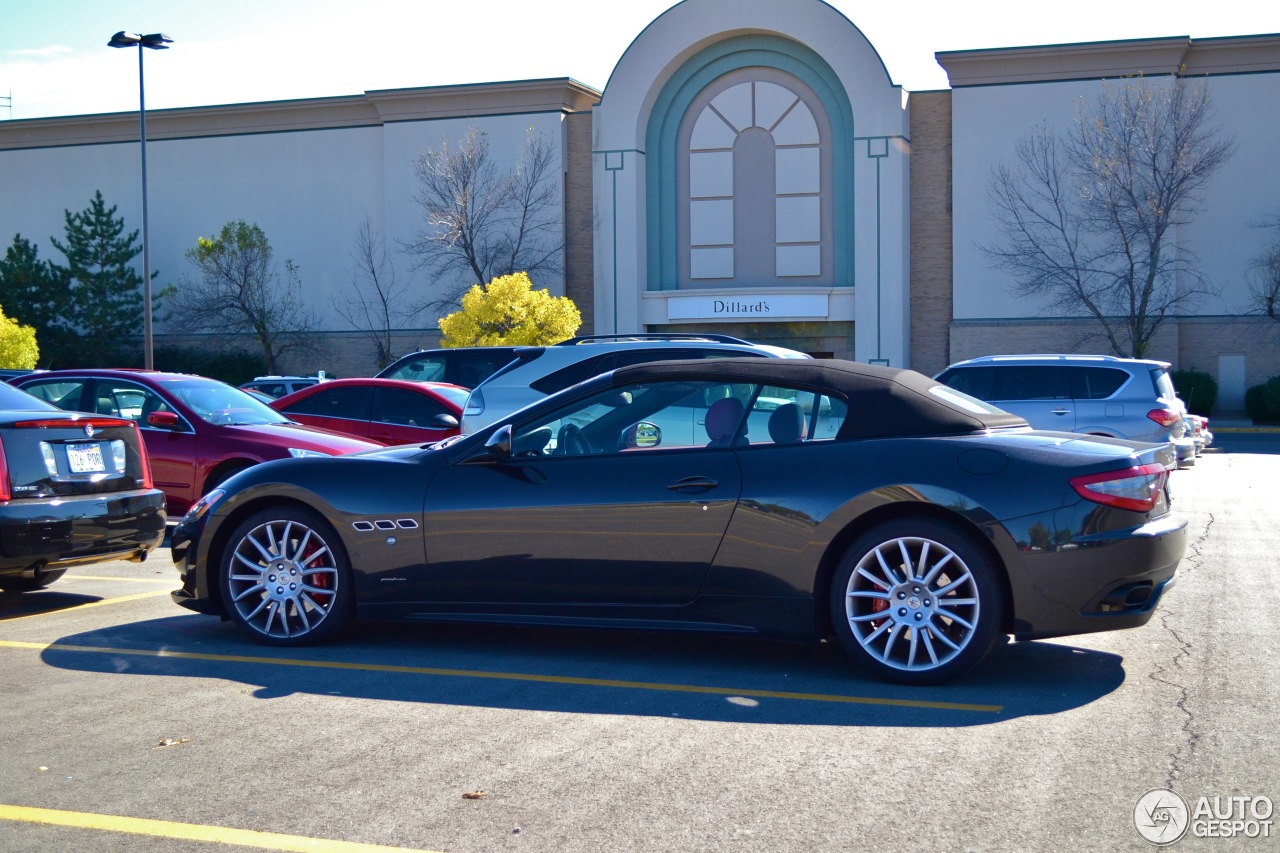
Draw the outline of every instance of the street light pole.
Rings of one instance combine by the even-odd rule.
[[[144,348],[144,367],[149,370],[154,368],[152,285],[149,250],[149,237],[145,105],[145,91],[143,57],[143,48],[156,49],[166,49],[174,40],[162,33],[142,35],[122,31],[114,34],[107,45],[117,48],[138,47],[139,81],[142,211],[142,225],[144,280],[143,284]]]

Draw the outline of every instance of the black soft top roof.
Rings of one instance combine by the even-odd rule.
[[[956,393],[940,383],[915,371],[834,359],[801,360],[751,357],[653,362],[620,368],[612,372],[612,385],[617,386],[652,380],[711,379],[791,386],[826,393],[845,399],[850,405],[850,414],[840,431],[839,438],[860,438],[912,435],[962,434],[985,429],[1028,426],[1025,419],[1004,411],[977,412],[953,402]],[[946,389],[945,396],[930,392],[935,386]]]

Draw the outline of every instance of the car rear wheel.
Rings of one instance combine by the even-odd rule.
[[[954,525],[934,519],[906,518],[882,523],[858,538],[845,554],[833,579],[830,610],[836,635],[849,656],[880,678],[901,683],[932,684],[953,679],[979,663],[995,644],[1003,618],[1004,594],[993,559],[966,533]]]
[[[237,527],[223,556],[220,575],[223,597],[231,618],[255,639],[273,645],[300,645],[321,642],[348,623],[355,607],[349,564],[336,534],[316,513],[290,506],[262,510]]]
[[[32,577],[14,575],[6,576],[0,576],[0,591],[13,592],[25,592],[36,591],[44,588],[61,578],[65,573],[66,569],[56,569],[39,571]]]

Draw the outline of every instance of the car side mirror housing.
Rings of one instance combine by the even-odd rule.
[[[486,441],[484,446],[488,458],[502,460],[512,457],[512,438],[513,430],[511,424],[505,424],[494,431]]]
[[[147,425],[157,428],[162,429],[174,430],[178,428],[180,423],[178,415],[174,412],[170,411],[156,411],[147,415],[146,420]]]
[[[459,427],[459,421],[455,416],[449,413],[440,413],[432,418],[431,423],[431,427],[452,429]]]

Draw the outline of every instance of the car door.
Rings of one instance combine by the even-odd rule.
[[[1007,411],[1025,418],[1030,425],[1038,429],[1069,432],[1074,430],[1076,425],[1075,402],[1071,396],[1069,378],[1065,367],[1057,365],[1002,365],[994,368],[997,384],[994,398],[988,401]]]
[[[542,419],[515,425],[507,459],[476,453],[442,469],[430,483],[424,515],[427,570],[414,594],[428,601],[549,605],[624,604],[679,605],[696,597],[736,507],[741,484],[740,468],[731,447],[707,448],[705,435],[692,445],[663,445],[655,422],[662,421],[660,408],[640,404],[650,389],[615,390]],[[707,389],[699,387],[668,393],[670,406],[686,402],[686,390],[699,400],[709,399]],[[590,445],[576,451],[566,437],[573,428],[590,436]],[[625,438],[643,424],[644,441],[628,443]]]
[[[425,394],[402,388],[379,387],[374,390],[368,433],[370,439],[391,445],[434,442],[458,433],[458,420],[442,403]]]
[[[202,472],[198,470],[198,462],[201,458],[199,435],[194,425],[175,409],[155,390],[130,380],[110,378],[97,378],[92,389],[99,409],[113,408],[123,416],[136,421],[147,450],[155,486],[165,492],[169,516],[180,515],[200,496],[203,484]],[[173,411],[178,420],[173,428],[154,427],[146,421],[150,413]]]
[[[370,409],[373,398],[373,389],[367,386],[327,384],[323,387],[300,398],[282,410],[289,418],[305,424],[339,432],[359,438],[370,438]]]

